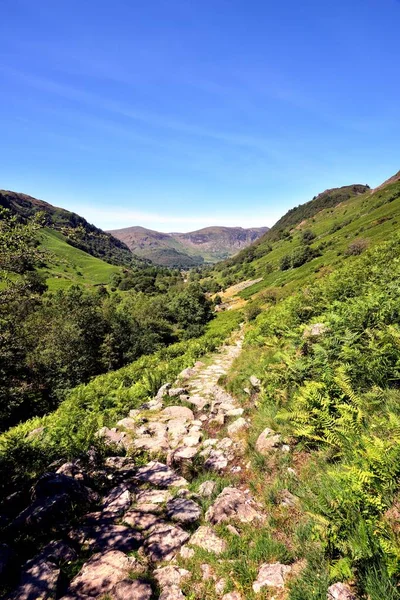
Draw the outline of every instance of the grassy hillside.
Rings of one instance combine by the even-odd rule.
[[[307,205],[306,212],[313,215],[303,219],[305,212],[301,208],[297,209],[297,218],[293,211],[288,212],[266,235],[253,245],[235,257],[217,266],[212,275],[225,286],[250,278],[263,278],[262,281],[242,292],[242,297],[249,298],[262,290],[272,287],[283,287],[286,292],[295,288],[314,278],[322,277],[339,266],[345,260],[351,260],[352,255],[389,238],[397,231],[400,214],[400,181],[390,182],[376,190],[368,190],[362,194],[358,191],[346,200],[342,200],[334,206],[321,209],[321,196]],[[281,228],[282,223],[291,223],[285,230]]]
[[[46,265],[39,270],[46,279],[46,283],[50,291],[55,291],[59,289],[66,289],[72,284],[76,284],[88,286],[99,285],[109,285],[113,275],[120,274],[122,271],[121,267],[110,264],[83,251],[68,244],[66,238],[59,232],[46,228],[40,231],[40,246],[46,253]]]
[[[7,209],[25,221],[40,213],[47,227],[62,233],[66,242],[70,245],[98,258],[115,265],[134,266],[143,261],[134,258],[125,244],[118,239],[90,224],[82,217],[76,214],[25,194],[0,189],[0,207]]]

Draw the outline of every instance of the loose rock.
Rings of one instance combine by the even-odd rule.
[[[253,584],[253,589],[255,593],[259,592],[262,588],[267,586],[277,588],[284,588],[285,580],[288,574],[291,570],[291,567],[280,563],[274,563],[272,564],[263,564],[260,568],[258,574],[257,580]]]
[[[239,489],[231,487],[226,487],[216,499],[214,504],[208,510],[206,514],[206,519],[215,525],[225,521],[231,520],[236,520],[243,523],[249,523],[255,520],[263,520],[263,515],[256,510],[254,502]]]
[[[275,433],[272,429],[266,428],[259,436],[256,442],[255,447],[257,451],[261,454],[265,456],[278,447],[281,441],[281,435]]]
[[[201,526],[197,530],[192,536],[189,543],[191,545],[197,546],[203,549],[216,554],[220,554],[226,550],[226,543],[224,539],[219,538],[211,527]]]
[[[327,600],[356,600],[356,596],[353,593],[350,587],[346,583],[337,582],[328,588]]]
[[[184,530],[179,527],[164,523],[155,526],[145,541],[144,546],[146,552],[152,562],[163,561],[169,561],[173,559],[182,546],[190,537]]]
[[[164,464],[156,461],[152,461],[137,471],[135,479],[144,483],[148,483],[157,487],[165,488],[170,487],[184,487],[188,485],[187,480],[179,476],[172,470]]]

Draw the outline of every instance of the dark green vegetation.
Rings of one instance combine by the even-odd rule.
[[[151,260],[155,264],[163,266],[185,268],[198,266],[204,263],[215,263],[237,253],[240,249],[248,246],[260,237],[268,229],[265,227],[245,229],[238,227],[208,227],[197,231],[186,233],[163,233],[137,226],[115,230],[109,232],[126,244],[136,256]]]
[[[47,229],[42,232],[37,218],[23,220],[2,208],[0,223],[0,308],[0,430],[32,416],[45,413],[56,408],[68,390],[98,374],[115,369],[177,341],[202,335],[205,325],[212,317],[211,301],[207,300],[199,284],[185,286],[179,273],[150,266],[139,270],[111,271],[114,286],[109,290],[103,286],[85,289],[81,286],[73,286],[53,292],[46,292],[47,287],[43,270],[49,258],[37,241],[43,241],[43,236],[57,247],[59,234]],[[77,253],[81,261],[80,266],[94,282],[101,277],[101,269],[107,267],[111,270],[116,268],[72,247],[70,259],[77,260]],[[74,263],[66,263],[66,269],[72,271]],[[62,241],[62,248],[71,248]]]
[[[243,291],[241,296],[247,299],[261,290],[273,287],[282,287],[287,290],[292,290],[316,277],[323,277],[329,272],[342,264],[343,258],[364,250],[367,246],[382,242],[397,231],[400,206],[400,177],[391,180],[387,185],[372,191],[362,186],[349,186],[321,194],[314,200],[289,212],[257,242],[234,257],[217,265],[210,275],[225,287],[246,279],[264,278],[261,282]]]
[[[151,396],[155,394],[161,385],[174,379],[182,369],[193,365],[196,360],[208,352],[215,350],[238,326],[241,319],[240,313],[232,311],[218,316],[207,325],[204,334],[198,338],[173,344],[148,356],[143,356],[129,365],[110,373],[98,376],[87,384],[78,386],[68,394],[56,411],[46,416],[33,418],[0,435],[0,499],[17,490],[29,488],[33,479],[45,471],[52,461],[61,458],[66,460],[85,455],[90,447],[96,447],[101,454],[106,450],[95,434],[103,426],[114,426],[117,420],[126,416],[130,409],[136,408]],[[39,428],[43,428],[38,435],[28,435]]]

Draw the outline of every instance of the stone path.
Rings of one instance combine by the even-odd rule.
[[[94,460],[92,469],[82,468],[78,461],[61,465],[56,472],[47,474],[36,483],[32,493],[32,503],[13,520],[15,535],[40,527],[41,532],[51,531],[60,538],[53,541],[23,567],[20,584],[8,598],[15,600],[61,597],[65,600],[81,600],[106,597],[112,600],[149,600],[154,597],[154,589],[145,575],[150,571],[159,588],[159,600],[183,600],[182,584],[192,574],[176,564],[178,558],[190,560],[197,548],[220,557],[227,549],[227,543],[215,529],[222,523],[236,535],[240,535],[234,524],[251,524],[258,528],[267,520],[263,510],[246,488],[227,486],[216,496],[216,482],[209,478],[190,492],[190,482],[195,458],[197,472],[236,473],[245,468],[242,458],[246,448],[245,434],[249,423],[235,399],[218,384],[219,378],[227,372],[241,351],[243,336],[241,332],[214,356],[208,365],[200,362],[182,372],[175,382],[162,386],[157,395],[138,409],[133,410],[112,429],[104,428],[97,433],[105,443],[126,451],[127,456],[111,456],[99,467]],[[266,587],[278,591],[283,589],[292,567],[278,563],[260,565],[257,577],[253,583],[253,591],[257,594]],[[61,567],[81,555],[84,550],[90,557],[60,595]],[[204,581],[215,580],[215,597],[224,600],[244,600],[239,592],[224,594],[225,581],[216,579],[211,566],[205,562],[201,567]],[[261,453],[272,452],[281,445],[280,437],[270,430],[264,430],[257,441]],[[69,510],[78,507],[83,516],[73,528],[68,527]],[[213,502],[205,512],[202,500],[212,498]],[[138,466],[139,456],[149,458]],[[254,377],[251,385],[256,386],[260,383]]]

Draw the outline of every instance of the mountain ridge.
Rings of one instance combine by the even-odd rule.
[[[127,228],[108,230],[109,233],[126,244],[135,255],[148,259],[155,263],[165,266],[192,266],[199,265],[205,262],[214,263],[234,255],[242,249],[250,245],[265,233],[268,229],[267,227],[251,228],[216,226],[210,226],[186,233],[178,232],[160,232],[140,226],[133,226]]]

